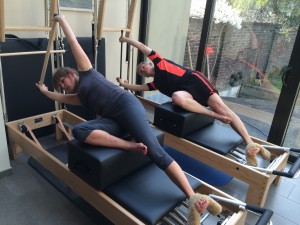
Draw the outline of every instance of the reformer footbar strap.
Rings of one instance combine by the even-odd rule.
[[[20,124],[19,125],[19,126],[23,134],[24,133],[25,135],[29,135],[34,142],[41,147],[42,147],[42,146],[37,139],[32,131],[29,126],[24,123]]]
[[[58,121],[58,126],[65,135],[70,142],[72,139],[73,139],[70,134],[66,131],[64,124],[63,124],[61,119],[59,117],[55,116],[54,117],[56,121],[57,123]]]

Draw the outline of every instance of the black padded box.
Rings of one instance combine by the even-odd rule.
[[[190,112],[183,109],[177,106],[170,102],[168,102],[156,107],[155,110],[154,121],[154,125],[163,130],[167,132],[180,137],[184,137],[184,136],[208,125],[214,122],[213,118],[206,115]]]
[[[68,165],[71,171],[77,175],[89,184],[98,190],[102,190],[112,184],[136,170],[137,170],[151,162],[151,160],[146,156],[140,153],[133,152],[129,152],[124,150],[114,148],[94,146],[82,143],[76,140],[71,140],[73,141],[68,142]],[[151,128],[162,146],[164,133],[154,128]]]

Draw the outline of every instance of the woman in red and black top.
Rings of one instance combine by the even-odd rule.
[[[255,158],[256,154],[261,153],[266,160],[270,157],[270,153],[263,147],[253,142],[240,118],[227,106],[219,96],[218,92],[208,79],[200,72],[185,68],[171,61],[166,59],[150,48],[142,43],[126,37],[120,37],[120,42],[125,42],[137,48],[153,62],[144,62],[138,65],[137,72],[144,77],[151,77],[155,78],[152,82],[141,85],[134,85],[126,83],[121,79],[117,78],[117,80],[124,88],[135,91],[145,91],[158,90],[162,93],[172,98],[173,103],[189,111],[197,113],[205,114],[230,125],[243,138],[247,145],[246,149],[248,157],[250,157],[248,163],[256,167],[256,162]],[[210,109],[207,108],[208,105]]]

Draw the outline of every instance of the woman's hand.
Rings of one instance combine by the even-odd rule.
[[[117,81],[120,85],[121,87],[123,83],[124,85],[125,81],[119,77],[116,78]]]
[[[63,15],[58,14],[56,15],[51,19],[56,22],[60,22],[61,20],[65,18],[65,16]]]
[[[44,84],[36,83],[36,85],[40,91],[41,92],[43,93],[48,92],[48,87],[44,85],[46,84]]]

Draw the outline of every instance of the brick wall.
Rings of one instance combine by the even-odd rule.
[[[287,38],[277,32],[278,26],[271,24],[264,24],[260,23],[250,24],[244,23],[240,30],[228,24],[214,24],[210,35],[209,46],[214,49],[214,53],[209,55],[209,60],[210,76],[212,81],[219,90],[224,90],[231,86],[235,86],[240,83],[250,83],[254,81],[261,71],[263,75],[267,75],[274,70],[281,68],[288,63],[291,53],[296,33],[289,34],[289,38]],[[190,18],[190,22],[188,32],[188,42],[189,40],[193,68],[195,69],[196,65],[199,44],[202,27],[202,20],[198,19]],[[184,66],[190,67],[188,51],[186,47],[184,63]],[[231,81],[233,77],[239,77],[238,82],[233,84]]]

